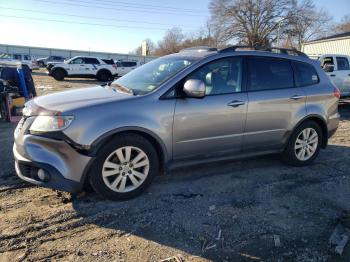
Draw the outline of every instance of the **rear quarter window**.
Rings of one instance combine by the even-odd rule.
[[[300,87],[312,85],[319,83],[319,77],[316,70],[315,69],[312,65],[306,63],[298,62],[293,62],[293,66],[295,74],[295,82],[297,87]]]

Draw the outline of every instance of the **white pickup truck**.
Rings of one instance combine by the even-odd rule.
[[[62,63],[56,63],[52,66],[48,68],[49,75],[59,81],[63,80],[66,77],[92,78],[96,78],[101,81],[105,81],[112,80],[117,74],[117,65],[113,63],[108,63],[101,59],[97,57],[85,56],[76,56]]]
[[[328,55],[323,55],[319,57],[319,61],[321,62],[321,66],[332,81],[339,89],[341,94],[341,98],[345,98],[350,97],[350,56],[342,55],[326,54]]]

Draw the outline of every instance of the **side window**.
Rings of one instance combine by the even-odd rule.
[[[294,88],[293,72],[289,61],[282,59],[267,58],[261,57],[253,57],[248,59],[248,91],[256,91],[265,90]]]
[[[93,58],[84,58],[85,62],[85,64],[100,64],[98,60],[99,59]]]
[[[311,85],[316,84],[319,82],[319,78],[317,73],[313,66],[305,63],[297,62],[293,62],[294,72],[295,70],[295,76],[296,86],[299,87]]]
[[[186,79],[197,79],[201,80],[205,83],[206,89],[206,95],[228,94],[229,93],[241,92],[242,80],[242,59],[239,57],[234,57],[232,58],[227,58],[214,61],[209,63],[190,74]]]
[[[84,64],[84,62],[83,58],[77,58],[73,60],[69,63],[72,64]]]
[[[23,56],[24,60],[31,60],[31,57],[29,55],[25,55]]]
[[[14,54],[13,57],[13,59],[17,60],[21,60],[22,58],[23,57],[19,54]]]
[[[347,58],[345,57],[336,57],[337,65],[338,70],[350,70],[349,62]]]
[[[324,57],[322,61],[321,62],[321,67],[324,67],[326,65],[334,65],[333,57]]]

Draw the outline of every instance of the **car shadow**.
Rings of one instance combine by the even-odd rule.
[[[334,214],[346,209],[347,203],[344,197],[343,204],[328,200],[332,197],[326,185],[342,176],[349,176],[347,171],[350,167],[350,147],[330,145],[320,155],[312,166],[299,168],[284,166],[275,155],[238,161],[228,161],[178,169],[165,176],[157,177],[151,187],[139,197],[127,201],[117,202],[106,200],[93,193],[73,200],[73,208],[83,219],[82,223],[91,223],[103,228],[111,229],[118,233],[121,241],[130,236],[134,236],[176,249],[191,255],[213,260],[245,261],[247,255],[264,259],[269,258],[272,252],[278,252],[272,239],[272,234],[277,234],[284,238],[320,238],[318,227],[327,228],[334,222]],[[313,199],[312,203],[301,202],[297,200],[306,198]],[[324,220],[320,226],[320,215]],[[311,220],[314,225],[307,227]],[[314,215],[300,216],[305,213]],[[299,214],[292,217],[294,211]],[[301,230],[298,225],[305,225]],[[285,226],[280,224],[289,223]]]

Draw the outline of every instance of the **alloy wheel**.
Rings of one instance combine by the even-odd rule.
[[[306,161],[312,157],[315,153],[317,149],[318,145],[318,134],[315,129],[311,128],[306,128],[300,132],[295,142],[294,149],[296,157],[301,161]]]
[[[137,147],[131,146],[126,146],[117,149],[110,154],[106,159],[103,164],[102,171],[102,177],[105,184],[112,190],[119,193],[124,193],[132,191],[139,187],[146,179],[149,172],[150,162],[148,157],[144,151]]]

